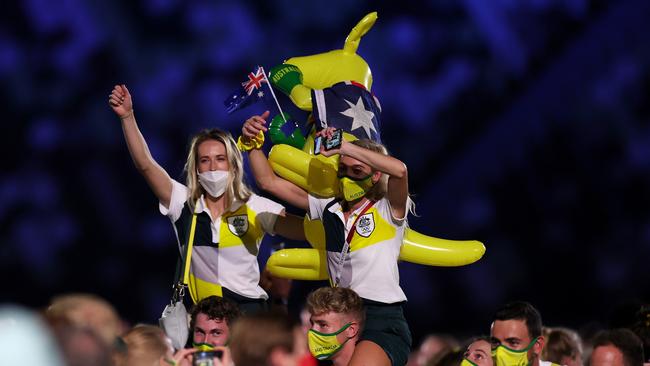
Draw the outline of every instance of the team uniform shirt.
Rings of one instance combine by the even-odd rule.
[[[351,214],[346,222],[339,202],[332,198],[328,199],[322,199],[309,195],[309,207],[310,219],[322,219],[325,230],[328,270],[331,282],[340,277],[339,286],[353,289],[361,298],[389,304],[405,301],[406,297],[399,284],[399,273],[397,263],[406,227],[405,219],[395,219],[392,214],[389,201],[385,198],[378,201],[357,219],[364,207],[359,208]],[[357,220],[354,233],[351,240],[349,252],[344,254],[345,258],[341,266],[340,259],[345,239],[352,228],[355,220]],[[333,217],[336,222],[330,222],[329,217]]]
[[[260,274],[257,259],[260,244],[266,232],[274,236],[273,229],[278,215],[284,210],[283,206],[263,197],[252,194],[247,202],[234,201],[229,211],[225,212],[219,217],[213,219],[202,195],[195,205],[194,211],[197,215],[197,219],[190,267],[189,286],[190,293],[195,303],[211,295],[221,295],[223,287],[239,295],[253,299],[268,299],[268,295],[259,285]],[[189,192],[186,186],[172,179],[173,187],[169,208],[159,204],[160,212],[172,221],[181,253],[188,242],[190,224],[193,218],[187,201]]]

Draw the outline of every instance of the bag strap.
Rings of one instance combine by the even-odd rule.
[[[339,257],[338,265],[338,269],[333,287],[338,287],[340,281],[346,254],[349,250],[353,235],[356,230],[356,226],[359,219],[362,216],[373,206],[375,202],[370,199],[365,205],[361,212],[357,215],[349,231]]]
[[[182,283],[186,286],[189,282],[189,271],[191,262],[192,252],[195,234],[197,215],[198,214],[194,213],[192,219],[189,236],[188,240],[186,253],[183,266],[184,270],[183,272]]]

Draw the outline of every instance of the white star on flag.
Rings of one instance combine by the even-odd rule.
[[[257,94],[258,97],[260,98],[264,96],[264,92],[260,90]]]
[[[371,138],[371,130],[377,133],[374,124],[371,122],[374,117],[374,113],[365,109],[363,102],[360,96],[356,104],[356,105],[347,100],[343,100],[350,106],[347,110],[340,112],[342,114],[349,117],[353,118],[351,127],[351,131],[360,128],[360,127],[364,129],[368,137]]]

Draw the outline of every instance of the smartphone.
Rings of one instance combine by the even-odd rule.
[[[330,138],[327,138],[324,144],[326,150],[329,150],[337,148],[341,146],[343,137],[342,134],[342,129],[336,129]]]
[[[322,137],[318,136],[314,141],[314,155],[316,155],[320,153],[322,142]]]
[[[209,351],[198,351],[193,354],[193,366],[215,366],[214,359],[215,358],[221,359],[223,355],[223,350],[211,350]]]

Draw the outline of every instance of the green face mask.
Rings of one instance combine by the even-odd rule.
[[[365,194],[375,185],[372,181],[372,173],[366,177],[359,179],[353,179],[345,176],[340,178],[340,189],[343,194],[344,199],[349,202],[351,202],[361,198],[365,196]]]
[[[495,360],[495,366],[526,366],[530,364],[528,357],[528,352],[538,339],[536,337],[525,349],[521,350],[514,350],[507,347],[503,345],[498,346],[492,350],[492,355]]]
[[[340,343],[337,338],[337,335],[347,329],[352,323],[348,323],[334,333],[321,333],[311,329],[308,332],[308,343],[310,352],[317,360],[324,360],[328,359],[340,350],[347,341]]]
[[[471,361],[464,357],[460,364],[460,366],[478,366],[477,364]]]

